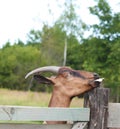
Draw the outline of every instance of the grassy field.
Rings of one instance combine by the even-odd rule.
[[[27,92],[21,91],[12,90],[4,89],[0,89],[0,105],[11,105],[26,106],[36,106],[47,107],[48,104],[50,99],[51,94],[49,93],[34,92],[28,91]],[[78,99],[77,97],[75,98],[74,98],[71,104],[71,107],[82,107],[83,105],[83,101],[82,99]]]

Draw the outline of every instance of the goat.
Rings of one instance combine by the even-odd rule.
[[[49,103],[49,107],[69,107],[72,99],[73,98],[78,95],[82,94],[94,88],[99,86],[103,79],[104,78],[99,78],[99,75],[96,73],[89,72],[80,70],[73,70],[72,68],[66,67],[48,66],[44,67],[38,68],[28,73],[25,77],[26,78],[30,76],[30,75],[34,75],[34,79],[38,81],[40,83],[48,84],[53,85],[53,90],[51,98]],[[43,72],[51,72],[56,74],[56,76],[46,77],[41,76],[42,71]],[[48,124],[61,124],[66,123],[65,121],[47,121]],[[38,74],[39,73],[41,74]]]

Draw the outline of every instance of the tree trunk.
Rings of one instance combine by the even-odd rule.
[[[65,38],[65,42],[64,51],[64,57],[63,66],[66,66],[67,54],[67,38]]]

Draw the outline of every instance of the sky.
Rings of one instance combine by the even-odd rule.
[[[42,28],[43,22],[47,22],[50,26],[56,20],[57,20],[63,11],[63,8],[58,7],[58,2],[60,6],[60,4],[64,3],[64,0],[0,0],[0,48],[8,41],[12,42],[10,43],[12,44],[19,39],[23,41],[24,42],[26,42],[27,38],[27,34],[29,33],[31,29],[39,30]],[[89,24],[93,24],[99,21],[98,20],[95,16],[90,15],[88,8],[90,6],[94,6],[95,4],[94,0],[75,0],[79,3],[80,7],[79,14],[81,18],[85,23]],[[120,12],[120,1],[118,0],[108,0],[108,2],[114,11],[115,12]],[[50,15],[48,9],[51,9],[51,13],[54,15]]]

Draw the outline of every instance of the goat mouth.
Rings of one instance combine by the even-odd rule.
[[[104,78],[97,78],[99,79],[95,79],[94,82],[96,86],[96,87],[100,87],[100,84],[103,82]]]

